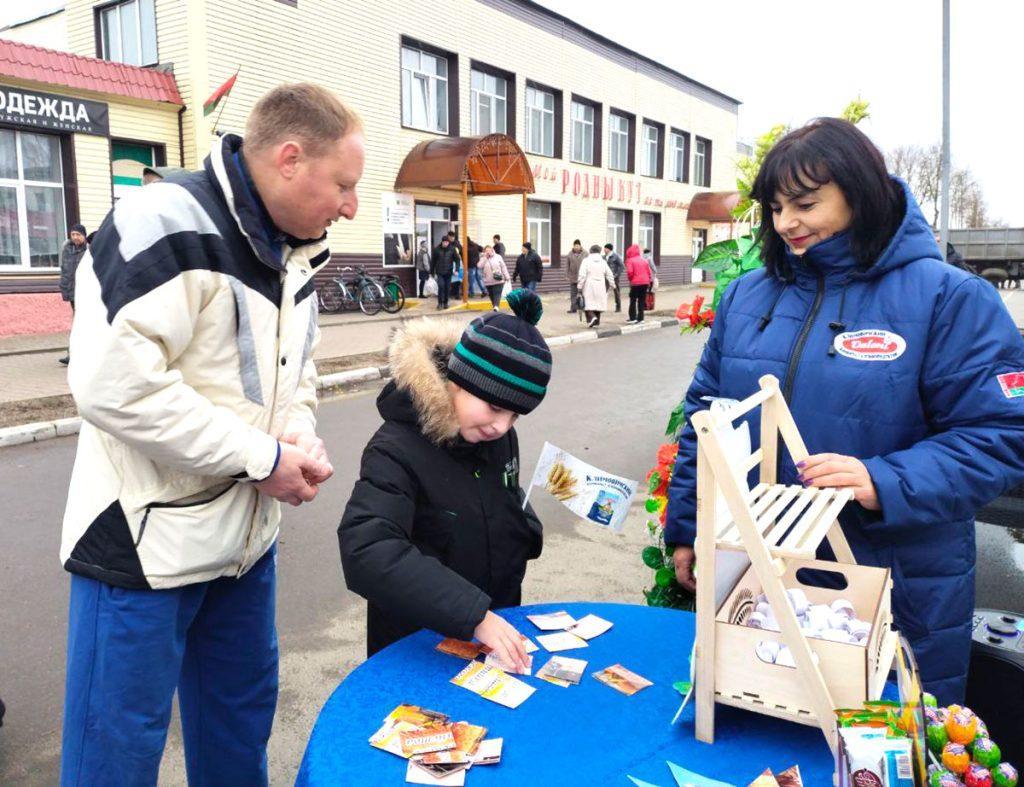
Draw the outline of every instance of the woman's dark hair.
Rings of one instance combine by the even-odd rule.
[[[835,118],[818,118],[784,136],[767,154],[751,189],[751,197],[760,203],[762,218],[758,239],[762,246],[762,259],[769,273],[790,279],[792,274],[786,255],[786,243],[775,230],[771,206],[778,192],[792,200],[829,182],[834,182],[843,194],[852,212],[852,220],[849,229],[852,252],[860,268],[865,269],[871,266],[888,244],[901,223],[906,207],[901,187],[889,177],[882,154],[869,138],[848,121]]]

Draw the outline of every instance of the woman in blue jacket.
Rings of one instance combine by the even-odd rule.
[[[944,262],[929,227],[906,184],[887,175],[882,155],[864,134],[845,121],[821,118],[785,136],[768,154],[752,189],[764,216],[760,233],[765,267],[734,282],[726,292],[685,400],[688,415],[708,406],[707,396],[743,399],[757,390],[760,375],[775,374],[812,455],[797,468],[783,450],[780,483],[853,488],[856,500],[839,517],[858,562],[892,569],[894,622],[912,645],[924,685],[944,704],[963,700],[970,650],[975,568],[974,512],[1024,478],[1024,344],[993,286]],[[673,545],[678,581],[692,588],[696,500],[696,437],[689,423],[683,431],[669,498],[665,539]]]

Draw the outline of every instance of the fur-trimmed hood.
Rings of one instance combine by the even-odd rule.
[[[378,396],[378,409],[384,419],[417,423],[426,438],[437,445],[451,444],[459,436],[458,425],[447,383],[446,373],[448,358],[461,337],[465,326],[461,322],[442,318],[424,318],[408,322],[396,332],[389,346],[389,359],[392,381]]]

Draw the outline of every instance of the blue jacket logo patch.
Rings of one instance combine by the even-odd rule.
[[[834,346],[837,352],[842,355],[853,359],[867,361],[891,361],[900,357],[906,349],[906,340],[897,334],[879,329],[864,329],[857,331],[841,333],[835,337]]]

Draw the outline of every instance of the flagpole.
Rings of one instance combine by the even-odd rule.
[[[215,120],[212,132],[216,137],[217,134],[217,127],[222,114],[229,98],[230,90],[229,94],[225,97],[220,109]],[[241,67],[240,64],[232,78],[237,79]]]

